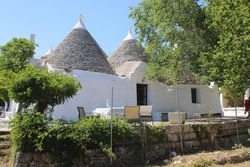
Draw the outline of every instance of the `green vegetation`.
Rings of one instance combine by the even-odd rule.
[[[85,118],[77,122],[73,121],[59,120],[53,121],[42,114],[33,110],[29,110],[22,113],[18,113],[15,118],[11,122],[11,128],[12,126],[11,135],[12,141],[15,151],[19,151],[32,153],[34,152],[43,153],[47,153],[56,159],[59,160],[64,157],[63,155],[66,151],[68,160],[72,160],[73,157],[84,158],[85,154],[92,150],[98,150],[115,159],[115,154],[110,149],[110,120],[98,118],[99,117],[89,118]],[[113,144],[123,146],[128,149],[128,152],[137,155],[142,148],[142,138],[144,137],[141,132],[142,126],[137,124],[130,124],[125,120],[120,120],[114,117],[113,122]],[[153,127],[147,127],[146,132],[147,136],[145,138],[149,147],[158,143],[164,143],[165,135],[162,135],[164,127],[162,126],[157,126]],[[135,158],[134,156],[130,158]]]
[[[22,38],[14,38],[9,42],[5,44],[7,45],[1,46],[0,47],[0,97],[3,101],[8,103],[8,108],[10,99],[8,93],[8,89],[9,83],[13,78],[13,73],[16,73],[26,68],[27,65],[34,54],[35,44],[26,39]]]
[[[213,161],[211,160],[200,159],[200,160],[196,162],[191,164],[191,167],[207,167],[212,165]]]
[[[35,44],[23,38],[19,39],[15,38],[9,42],[5,45],[0,47],[1,52],[0,53],[0,99],[8,103],[10,99],[13,99],[14,101],[19,103],[19,107],[18,111],[21,111],[22,107],[26,108],[32,105],[36,105],[36,111],[44,113],[48,106],[54,107],[56,105],[63,103],[68,99],[73,97],[81,87],[80,82],[77,82],[73,77],[56,72],[49,72],[46,68],[38,69],[34,66],[29,65],[30,58],[34,55]]]
[[[27,66],[26,68],[18,73],[14,74],[13,80],[10,82],[9,89],[9,94],[11,98],[17,102],[21,103],[26,107],[31,105],[35,103],[37,111],[43,113],[48,106],[48,105],[53,106],[63,103],[67,99],[73,97],[81,87],[81,85],[78,81],[77,83],[74,78],[57,72],[50,72],[45,68],[41,69],[37,69],[33,66]]]
[[[165,143],[166,139],[165,132],[165,127],[162,123],[162,125],[154,126],[147,126],[146,131],[147,135],[146,133],[146,143],[151,146],[156,145],[154,144]]]
[[[248,63],[250,62],[249,49],[250,30],[249,27],[249,3],[245,0],[203,0],[202,6],[198,0],[145,0],[139,4],[138,7],[132,8],[130,16],[135,22],[135,28],[140,43],[146,47],[146,51],[151,57],[147,76],[151,79],[168,82],[173,81],[178,83],[178,76],[180,78],[185,67],[206,83],[213,81],[221,88],[227,91],[228,95],[234,98],[240,97],[249,86],[250,83]]]
[[[211,139],[209,138],[211,131],[211,125],[209,124],[195,124],[191,125],[191,126],[196,134],[197,138],[197,139],[201,139],[204,138]]]
[[[15,72],[15,73],[20,71],[26,68],[26,67],[29,63],[30,59],[35,54],[34,49],[35,51],[35,44],[24,38],[13,38],[12,40],[7,43],[6,44],[6,45],[0,47],[0,69],[1,71],[4,70]]]

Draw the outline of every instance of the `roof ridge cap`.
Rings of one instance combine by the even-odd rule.
[[[79,18],[79,20],[77,24],[72,28],[74,29],[83,29],[87,30],[83,22],[83,17],[80,13]]]
[[[132,27],[129,27],[129,31],[127,36],[123,39],[123,41],[130,40],[134,40],[132,39],[136,40],[137,39],[133,36],[132,31]]]

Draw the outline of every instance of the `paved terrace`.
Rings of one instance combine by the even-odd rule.
[[[235,122],[236,118],[235,117],[231,117],[225,116],[227,117],[223,116],[225,117],[208,118],[196,119],[187,119],[185,120],[185,124],[202,124],[217,123],[234,122]],[[0,131],[9,131],[10,129],[9,125],[8,127],[8,122],[9,122],[12,117],[13,119],[13,114],[9,113],[6,113],[6,117],[4,118],[0,118]],[[156,121],[152,122],[146,122],[147,124],[154,125],[164,124],[168,125],[171,123],[167,122]],[[246,118],[242,116],[239,116],[238,119],[239,121],[244,120],[246,120]]]

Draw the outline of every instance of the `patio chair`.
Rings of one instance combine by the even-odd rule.
[[[125,106],[124,111],[124,118],[128,120],[129,122],[133,122],[140,121],[140,106]]]
[[[153,121],[152,110],[152,106],[140,106],[140,117],[141,121]]]
[[[84,107],[77,107],[78,113],[78,120],[83,119],[85,116],[85,112]]]

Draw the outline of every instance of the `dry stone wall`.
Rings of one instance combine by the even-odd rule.
[[[167,157],[170,151],[181,152],[181,137],[183,142],[184,152],[188,153],[192,152],[196,152],[200,150],[210,150],[218,148],[232,148],[237,141],[237,137],[236,133],[235,122],[226,122],[228,123],[214,124],[191,124],[181,126],[182,135],[180,136],[180,127],[177,125],[167,125],[161,135],[164,135],[165,142],[156,144],[152,144],[144,140],[142,149],[138,150],[134,149],[135,145],[129,141],[125,143],[114,144],[113,150],[116,155],[116,159],[113,163],[118,163],[119,166],[128,166],[131,164],[135,164],[148,162]],[[74,159],[68,162],[67,157],[67,152],[65,152],[64,157],[61,158],[61,161],[57,161],[47,154],[31,153],[25,153],[19,152],[16,157],[15,167],[40,167],[75,166],[110,166],[110,158],[105,154],[97,150],[92,150],[80,159]],[[250,120],[238,121],[240,143],[249,146],[248,138],[250,138],[248,134],[248,129],[250,129]]]

